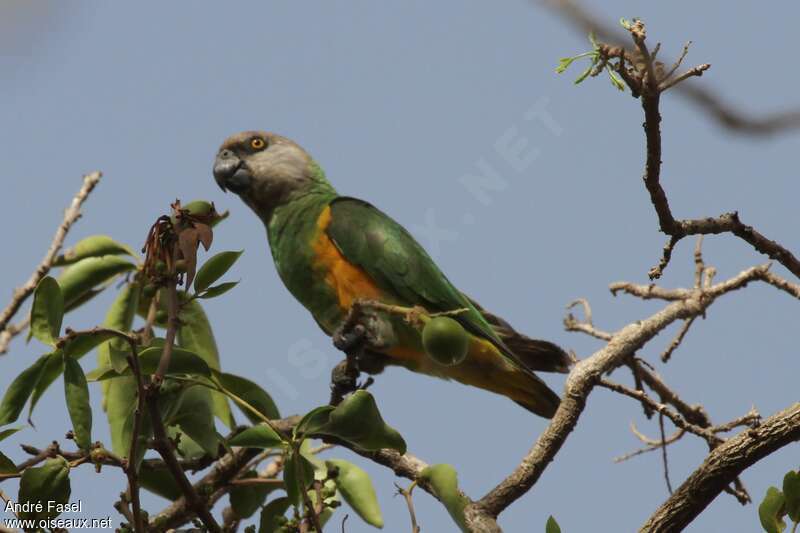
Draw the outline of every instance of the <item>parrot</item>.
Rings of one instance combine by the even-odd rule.
[[[451,315],[468,334],[467,355],[460,363],[450,366],[441,364],[426,354],[419,330],[398,316],[376,312],[375,319],[383,340],[378,348],[370,347],[371,354],[382,359],[384,366],[400,366],[412,371],[484,389],[507,397],[536,415],[552,419],[560,403],[559,398],[534,371],[568,372],[573,359],[555,343],[530,338],[516,331],[503,319],[486,310],[454,286],[422,247],[402,225],[366,201],[338,194],[317,162],[299,144],[279,134],[262,131],[245,131],[228,137],[218,150],[213,165],[213,176],[223,192],[232,191],[259,217],[266,229],[269,247],[278,275],[292,296],[308,310],[324,332],[333,337],[355,302],[368,300],[396,306],[420,307],[430,313],[460,312]]]

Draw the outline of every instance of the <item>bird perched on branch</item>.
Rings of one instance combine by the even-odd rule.
[[[426,353],[421,332],[400,317],[378,312],[374,314],[372,327],[380,330],[381,342],[370,347],[370,352],[384,363],[482,388],[508,397],[535,414],[551,418],[559,405],[559,398],[533,371],[566,372],[570,364],[569,356],[553,343],[529,338],[515,331],[507,322],[484,310],[454,287],[416,240],[397,222],[367,202],[339,195],[326,178],[322,169],[306,151],[290,139],[269,132],[249,131],[230,136],[220,147],[214,163],[213,174],[220,187],[235,193],[257,214],[266,227],[270,247],[277,270],[285,285],[328,335],[333,335],[346,318],[354,302],[368,300],[396,306],[421,307],[431,314],[460,310],[450,316],[467,332],[465,357],[458,364],[442,365]]]

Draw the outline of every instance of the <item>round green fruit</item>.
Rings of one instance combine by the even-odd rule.
[[[422,340],[425,351],[437,363],[447,366],[452,366],[463,362],[467,355],[469,344],[469,336],[459,322],[449,317],[440,316],[431,319],[425,325],[422,332]]]
[[[142,291],[142,295],[146,298],[151,298],[155,295],[157,291],[157,287],[153,284],[148,284],[143,287]]]

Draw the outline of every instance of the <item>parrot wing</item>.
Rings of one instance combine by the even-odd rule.
[[[488,311],[473,299],[468,296],[464,295],[484,317],[492,327],[494,331],[511,351],[524,362],[529,369],[537,371],[568,373],[573,363],[570,355],[557,345],[548,341],[531,338],[517,331],[504,319]]]
[[[419,305],[434,313],[462,309],[467,311],[453,316],[467,331],[490,342],[519,367],[530,372],[530,368],[507,347],[484,317],[464,295],[454,287],[425,251],[403,227],[388,216],[367,202],[349,197],[338,197],[330,203],[331,221],[327,228],[328,236],[347,261],[362,268],[382,289],[395,296],[400,303],[410,306]]]

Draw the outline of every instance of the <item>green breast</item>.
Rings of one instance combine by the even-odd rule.
[[[317,222],[319,216],[335,196],[331,195],[310,194],[275,209],[266,227],[271,251],[276,268],[281,279],[289,291],[309,311],[328,334],[342,318],[335,294],[324,280],[325,273],[315,266],[315,254],[312,243],[319,233]]]

